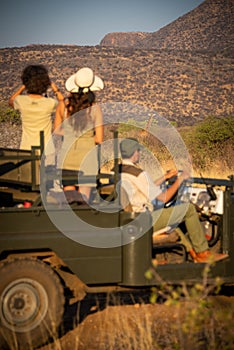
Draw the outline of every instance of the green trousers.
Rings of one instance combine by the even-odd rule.
[[[154,232],[167,226],[170,226],[176,229],[180,236],[183,244],[186,246],[187,252],[192,248],[198,253],[209,249],[207,241],[201,224],[196,210],[194,205],[190,203],[183,203],[167,208],[163,208],[152,212],[153,224]],[[189,241],[185,237],[183,233],[177,225],[184,221],[185,224]]]

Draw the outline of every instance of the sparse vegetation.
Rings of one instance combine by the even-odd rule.
[[[192,159],[192,163],[195,176],[200,176],[201,172],[204,177],[225,178],[234,173],[234,166],[233,162],[234,156],[234,119],[231,115],[230,117],[219,118],[211,116],[205,119],[204,121],[189,127],[178,127],[176,128],[184,142],[189,154]],[[173,158],[165,145],[153,136],[135,125],[134,121],[130,120],[128,126],[128,120],[125,124],[121,124],[118,128],[120,138],[129,137],[133,137],[138,138],[141,143],[152,152],[161,165],[165,170],[169,167],[173,166]],[[106,134],[106,139],[113,138],[109,131]],[[145,159],[145,163],[149,166],[149,162]]]
[[[20,48],[8,49],[0,49],[0,59],[2,63],[0,85],[1,101],[7,101],[10,95],[16,90],[20,83],[20,75],[24,67],[28,64],[45,64],[48,68],[51,77],[57,84],[63,93],[66,94],[64,83],[66,79],[80,67],[85,66],[92,67],[97,75],[103,78],[105,85],[105,89],[97,94],[98,101],[102,103],[111,102],[127,102],[137,105],[148,107],[179,126],[192,125],[210,115],[219,116],[226,116],[233,113],[232,92],[232,85],[230,79],[232,74],[233,60],[220,54],[215,55],[209,52],[202,53],[190,51],[186,52],[164,49],[160,50],[152,49],[106,47],[99,46],[89,47],[51,45],[37,45]]]
[[[117,294],[107,294],[104,307],[100,305],[100,300],[96,299],[96,304],[91,307],[92,312],[82,323],[74,327],[72,331],[39,350],[92,350],[169,350],[173,349],[180,350],[192,349],[199,350],[233,349],[234,343],[232,332],[234,324],[234,304],[227,297],[217,296],[222,281],[217,278],[215,282],[210,285],[208,281],[211,263],[205,266],[203,273],[203,279],[201,283],[190,286],[183,283],[179,286],[173,286],[161,280],[161,285],[152,289],[151,303],[146,302],[143,297],[141,301],[130,293],[128,298],[132,302],[127,302],[123,297]],[[155,278],[158,282],[160,278],[157,272],[157,266],[146,273],[150,279]]]
[[[133,47],[144,48],[165,49],[165,48],[195,51],[203,52],[208,50],[213,52],[214,55],[219,52],[223,52],[227,55],[233,56],[232,51],[232,39],[233,31],[231,20],[234,11],[233,2],[228,0],[204,0],[198,7],[157,31],[152,33],[138,32],[130,32],[124,33],[116,32],[107,34],[101,41],[101,45],[120,47]],[[214,17],[215,19],[215,25],[210,25],[214,23]]]
[[[5,122],[12,124],[20,125],[21,123],[20,116],[19,112],[15,110],[10,107],[5,103],[4,102],[0,102],[0,123]]]
[[[220,167],[225,172],[230,174],[234,171],[233,167],[234,151],[234,121],[233,116],[221,118],[210,116],[200,123],[189,128],[185,128],[181,130],[181,134],[192,157],[194,167],[197,172],[211,170],[217,171]]]
[[[208,285],[207,278],[209,271],[209,266],[205,266],[203,282],[192,286],[183,285],[175,287],[162,282],[161,287],[152,289],[152,295],[156,296],[152,302],[141,301],[132,294],[128,298],[131,302],[116,294],[106,294],[105,305],[100,305],[100,299],[94,297],[89,315],[78,325],[75,320],[71,330],[62,336],[54,334],[48,345],[44,345],[40,350],[161,350],[185,350],[189,349],[200,350],[233,349],[234,343],[232,331],[234,324],[234,304],[230,297],[218,296],[210,292],[219,290],[221,280],[217,280],[213,285]],[[76,321],[80,319],[82,307],[82,301],[77,309]],[[9,348],[2,346],[3,350],[18,350],[17,345]]]

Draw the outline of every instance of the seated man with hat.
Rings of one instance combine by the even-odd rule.
[[[121,141],[120,146],[120,150],[122,159],[122,163],[120,167],[121,179],[121,184],[128,196],[129,201],[134,212],[142,212],[148,210],[152,213],[154,231],[157,231],[167,226],[178,226],[179,223],[184,222],[186,227],[187,231],[192,247],[189,252],[194,262],[200,262],[205,263],[212,260],[215,261],[222,260],[228,256],[225,254],[213,254],[210,250],[206,239],[196,210],[193,204],[183,203],[169,207],[165,207],[159,210],[154,210],[152,203],[153,200],[156,199],[166,204],[176,193],[183,181],[189,178],[189,174],[185,170],[180,174],[172,185],[163,192],[159,185],[160,180],[153,181],[149,173],[139,167],[140,153],[142,147],[135,138],[126,138]],[[163,179],[168,179],[178,174],[176,170],[172,170],[165,175]]]

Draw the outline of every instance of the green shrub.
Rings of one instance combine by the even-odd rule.
[[[198,170],[202,170],[214,167],[218,163],[230,168],[233,167],[232,160],[234,156],[234,119],[232,116],[228,117],[219,118],[211,116],[207,118],[202,122],[189,128],[187,127],[181,129],[181,135],[185,143],[192,158],[193,164]]]
[[[8,122],[14,124],[21,124],[20,115],[19,111],[14,110],[13,108],[9,107],[7,103],[1,102],[0,105],[0,122]]]
[[[205,145],[209,148],[213,149],[214,146],[218,143],[222,143],[234,137],[234,121],[233,117],[218,118],[216,117],[208,117],[201,123],[197,125],[195,132],[195,137],[199,143]]]

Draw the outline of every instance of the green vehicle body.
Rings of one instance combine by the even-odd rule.
[[[2,149],[0,155],[0,164],[3,170],[0,180],[1,189],[0,229],[0,278],[3,282],[9,271],[14,275],[14,264],[32,262],[39,262],[45,265],[49,280],[48,268],[58,276],[59,290],[61,286],[60,300],[66,288],[71,290],[73,297],[73,301],[81,300],[85,294],[99,291],[103,291],[151,287],[159,282],[145,278],[145,273],[152,266],[153,252],[151,217],[150,213],[146,213],[138,220],[138,215],[121,210],[118,201],[106,201],[99,210],[98,205],[94,208],[87,205],[77,205],[72,208],[73,214],[80,218],[76,232],[73,232],[73,240],[63,233],[52,221],[47,208],[44,206],[38,183],[38,163],[41,157],[37,153],[37,149],[33,147],[32,151],[8,150]],[[232,284],[234,280],[234,194],[233,190],[234,182],[232,177],[231,180],[205,179],[206,183],[212,186],[220,186],[224,189],[223,212],[221,223],[220,251],[228,254],[228,258],[218,262],[211,266],[209,277],[211,281],[217,277],[221,277],[224,283]],[[204,264],[190,262],[186,260],[179,263],[171,263],[157,266],[157,272],[163,280],[173,284],[178,284],[182,282],[193,283],[202,280],[202,273],[204,269]],[[1,326],[9,338],[18,322],[23,324],[16,327],[18,346],[27,349],[27,343],[24,331],[24,322],[17,315],[13,315],[14,325],[8,319],[11,309],[6,299],[13,298],[14,302],[19,299],[12,295],[18,288],[11,279],[9,283],[14,285],[12,292],[6,285],[1,292]],[[18,267],[20,272],[14,277],[20,284],[26,295],[40,283],[30,275],[26,275],[26,282],[22,282],[24,278],[23,268]],[[38,335],[38,323],[32,322],[30,330],[33,344],[39,346],[41,341]],[[95,241],[103,242],[98,247],[82,244],[82,237],[92,236]],[[62,209],[64,217],[70,212],[70,208],[61,208],[55,205],[50,208],[54,214],[59,216]],[[111,177],[101,173],[99,179],[107,177],[108,181],[112,182],[114,189],[118,174],[114,173]],[[25,170],[25,178],[19,180],[18,168],[27,167],[31,170]],[[23,204],[28,195],[34,198],[30,207],[15,204]],[[13,163],[18,165],[9,171],[5,172],[4,167]],[[22,196],[16,200],[11,196],[15,190]],[[61,324],[62,312],[59,318],[55,311],[53,316],[58,318],[57,327]],[[40,290],[47,288],[42,284],[34,294],[40,294]],[[105,247],[107,241],[117,243],[113,246]],[[194,182],[201,183],[205,180],[196,178]],[[29,316],[37,318],[31,309]],[[27,281],[32,287],[23,287]],[[61,301],[60,309],[64,308],[64,301]],[[43,321],[43,316],[40,322],[40,327]],[[45,341],[50,337],[45,335]],[[29,192],[24,192],[27,187]],[[4,206],[4,201],[9,204]],[[143,230],[144,234],[138,234]]]
[[[152,230],[148,231],[141,237],[130,243],[111,248],[97,248],[83,245],[69,238],[62,233],[58,229],[51,221],[44,207],[10,208],[0,209],[1,232],[0,237],[0,257],[4,260],[10,255],[18,256],[27,254],[40,257],[53,251],[69,268],[75,274],[87,285],[98,285],[113,284],[127,286],[144,286],[153,283],[145,278],[145,273],[151,265],[152,255]],[[223,219],[222,251],[229,253],[229,259],[217,263],[212,270],[212,277],[221,276],[224,281],[234,283],[234,254],[233,250],[234,220],[234,198],[230,187],[224,192],[224,212]],[[90,208],[81,207],[73,210],[76,215],[81,215],[85,223],[95,221],[95,225],[105,228],[103,238],[99,231],[100,241],[106,238],[106,227],[116,227],[114,234],[120,242],[124,242],[124,235],[128,235],[127,229],[121,229],[130,221],[131,215],[124,211],[115,213],[97,212]],[[201,279],[201,272],[204,268],[203,264],[186,263],[157,266],[161,277],[172,283],[184,281],[193,282]],[[77,236],[90,234],[85,226],[77,228]],[[146,221],[152,219],[146,213]]]

